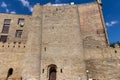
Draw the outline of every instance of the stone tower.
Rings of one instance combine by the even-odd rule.
[[[95,41],[96,45],[91,44],[89,45],[98,46],[105,46],[106,44],[106,38],[104,32],[104,28],[102,24],[101,26],[102,21],[100,15],[101,17],[99,6],[99,4],[95,2],[95,3],[80,5],[56,5],[58,6],[52,5],[48,5],[40,6],[39,4],[35,5],[32,16],[31,29],[31,30],[28,36],[27,47],[25,57],[25,62],[23,66],[23,79],[26,80],[26,79],[41,80],[86,80],[86,75],[85,71],[86,69],[84,60],[84,47],[89,47],[88,44],[90,40],[93,44]],[[91,18],[92,17],[86,17],[90,15],[96,19],[90,22]],[[95,34],[98,29],[98,35],[102,36],[103,37],[99,37]],[[90,14],[92,14],[93,12],[94,16]],[[95,22],[93,22],[97,20],[99,21]],[[95,5],[96,6],[98,7],[96,9]],[[99,25],[100,26],[95,26],[95,25]],[[91,27],[91,29],[87,28]],[[84,22],[81,21],[85,20],[84,21]],[[93,32],[90,31],[94,30],[93,31]]]
[[[0,80],[90,80],[120,80],[120,76],[119,78],[120,72],[120,51],[119,46],[115,46],[115,48],[112,48],[108,46],[108,42],[107,35],[102,13],[101,0],[98,0],[95,2],[88,3],[76,5],[74,3],[68,4],[50,4],[44,5],[36,4],[34,7],[32,15],[26,15],[10,14],[0,13],[0,49]]]
[[[70,80],[85,79],[85,66],[83,52],[83,44],[81,35],[80,31],[79,18],[78,13],[78,9],[76,5],[56,6],[41,6],[37,4],[34,8],[33,14],[31,30],[30,34],[28,35],[27,48],[25,56],[25,65],[23,65],[23,78],[24,80],[28,79],[39,80],[52,80],[52,78],[54,78],[54,80],[65,80],[63,79]],[[51,77],[52,76],[53,76],[55,77]]]
[[[40,80],[41,66],[40,68],[41,64],[41,56],[42,52],[41,54],[42,46],[42,16],[43,18],[42,13],[42,5],[41,7],[38,3],[34,8],[34,9],[31,22],[30,29],[30,34],[29,32],[28,37],[27,46],[28,46],[26,50],[25,58],[23,67],[22,76],[23,80]]]

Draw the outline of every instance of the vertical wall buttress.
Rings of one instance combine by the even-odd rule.
[[[40,67],[41,51],[41,35],[42,19],[42,7],[40,5],[36,5],[34,8],[34,10],[32,16],[33,16],[32,21],[30,25],[31,27],[29,28],[31,28],[29,32],[27,44],[27,48],[25,54],[25,58],[23,59],[25,59],[23,64],[22,79],[25,80],[30,80],[28,79],[35,80],[40,80]],[[40,11],[37,10],[39,9]]]

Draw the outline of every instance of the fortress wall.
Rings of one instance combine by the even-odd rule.
[[[43,14],[42,15],[43,6],[39,5],[41,4],[36,4],[34,7],[32,14],[32,17],[35,17],[33,18],[37,17],[42,18]],[[40,25],[39,24],[39,26],[40,26]]]
[[[24,43],[6,43],[8,42],[4,43],[0,42],[0,52],[17,52],[24,53],[25,51],[26,44]]]
[[[25,53],[21,53],[9,52],[0,52],[0,79],[5,80],[7,76],[8,72],[9,69],[12,68],[13,68],[13,73],[9,78],[17,79],[22,77],[21,72],[22,71],[21,66],[22,66],[24,57],[23,58],[24,54]]]
[[[91,45],[92,45],[91,40],[88,38],[92,38],[97,44],[95,45],[99,44],[100,45],[104,45],[105,47],[106,43],[106,40],[104,27],[104,23],[102,21],[102,16],[100,6],[97,2],[91,2],[93,3],[89,3],[78,5],[79,12],[80,22],[81,33],[83,36],[83,40],[89,39],[88,41],[90,42],[87,42]]]
[[[27,41],[28,31],[31,31],[29,29],[31,21],[31,16],[29,15],[24,15],[10,14],[0,13],[0,19],[1,17],[0,22],[0,35],[8,35],[8,36],[7,42],[26,42]],[[3,26],[4,22],[4,19],[11,19],[11,21],[10,26],[8,34],[4,33],[2,33]],[[16,31],[17,30],[23,30],[22,37],[21,38],[17,38],[15,37]],[[23,28],[22,26],[21,28],[20,25],[18,23],[19,18],[24,18],[25,19],[24,24]]]
[[[44,80],[48,79],[49,77],[49,70],[48,66],[52,64],[55,64],[57,67],[57,80],[64,80],[62,79],[69,80],[76,80],[82,78],[83,80],[85,79],[83,75],[84,75],[85,69],[85,65],[83,59],[84,59],[83,54],[83,47],[81,35],[79,22],[77,6],[73,5],[68,5],[64,6],[44,6],[43,13],[43,20],[42,25],[43,23],[42,30],[42,49],[41,70],[45,69],[44,70],[44,72],[41,72],[41,79]],[[63,72],[60,71],[62,70]]]
[[[109,47],[105,48],[89,48],[85,49],[85,59],[88,59],[86,60],[91,59],[120,59],[120,48],[114,48]]]
[[[25,50],[25,44],[20,43],[22,44],[15,43],[17,44],[9,43],[0,43],[0,80],[5,80],[7,76],[8,72],[10,68],[13,68],[13,74],[7,79],[13,79],[11,80],[17,79],[15,80],[19,79],[20,80],[22,76],[21,75],[22,68],[21,67],[23,63],[24,56]]]
[[[41,60],[40,62],[41,56],[41,35],[42,31],[41,33],[42,23],[42,6],[38,5],[35,5],[34,7],[34,11],[32,15],[32,21],[31,19],[30,29],[27,42],[26,47],[27,45],[24,58],[24,62],[22,67],[23,71],[22,69],[22,74],[23,80],[40,80],[40,66]]]
[[[85,53],[86,69],[90,70],[89,71],[89,73],[88,73],[90,78],[101,80],[119,80],[120,78],[119,76],[120,74],[119,70],[120,72],[120,48],[116,47],[118,48],[113,48],[107,47],[109,48],[91,48],[93,49],[89,48],[85,49]]]
[[[106,39],[102,22],[99,10],[98,5],[95,1],[94,3],[83,4],[76,6],[76,5],[54,6],[41,6],[38,4],[35,6],[33,12],[32,17],[27,15],[20,15],[6,14],[0,13],[0,31],[3,31],[2,30],[4,19],[12,19],[9,34],[6,34],[0,33],[0,35],[8,35],[8,42],[6,43],[0,43],[0,80],[4,80],[7,76],[8,70],[13,67],[13,72],[12,76],[9,77],[9,80],[20,80],[21,78],[24,80],[32,79],[35,80],[48,80],[49,76],[49,73],[50,65],[53,64],[57,66],[56,70],[57,74],[57,80],[86,80],[86,75],[85,70],[89,70],[88,75],[88,77],[93,79],[94,80],[118,80],[120,79],[119,74],[120,76],[120,49],[118,46],[114,48],[104,46],[106,45]],[[18,28],[23,30],[23,34],[22,38],[19,39],[15,38],[15,32]],[[25,18],[25,23],[24,27],[21,27],[17,24],[18,18]],[[99,30],[103,30],[103,32],[101,31],[98,33]],[[13,43],[15,42],[22,42],[20,43]],[[27,39],[27,43],[26,45],[26,41]]]

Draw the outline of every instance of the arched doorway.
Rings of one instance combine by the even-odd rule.
[[[53,64],[48,66],[49,68],[49,80],[56,80],[56,72],[57,74],[56,67],[57,69],[56,65]]]

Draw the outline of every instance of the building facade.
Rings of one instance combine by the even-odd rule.
[[[90,3],[83,4],[77,5],[72,4],[68,5],[53,5],[49,4],[41,6],[42,5],[36,4],[34,7],[32,15],[24,15],[10,14],[0,13],[0,32],[1,30],[0,37],[0,73],[0,80],[56,80],[120,80],[120,72],[119,74],[120,68],[120,51],[119,46],[116,45],[115,48],[113,48],[109,47],[109,44],[107,36],[106,30],[102,13],[102,10],[101,3],[98,1]]]

